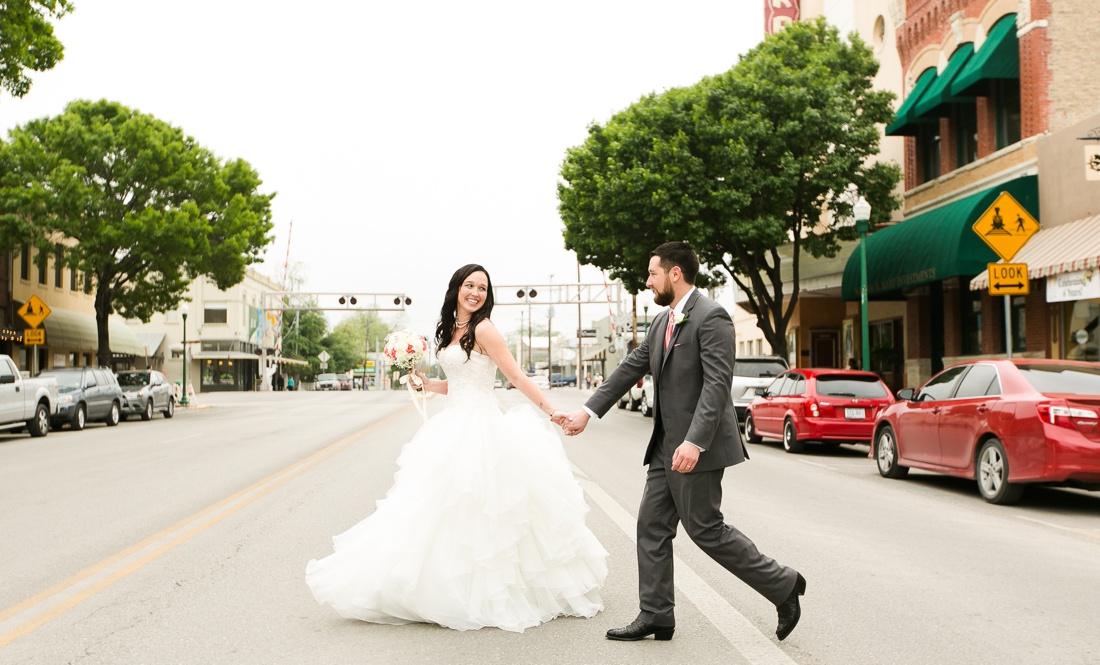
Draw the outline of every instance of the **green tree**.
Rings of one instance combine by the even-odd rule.
[[[376,342],[380,352],[383,340],[395,329],[383,320],[377,311],[356,311],[337,324],[329,338],[332,342],[333,348],[346,349],[352,353],[346,358],[342,357],[338,359],[334,353],[334,365],[340,372],[349,371],[356,367],[361,367],[374,351]]]
[[[41,72],[51,69],[64,57],[64,48],[54,35],[50,18],[59,19],[74,8],[70,0],[4,0],[0,5],[0,86],[16,97],[23,97],[30,89],[31,81],[25,70]]]
[[[283,316],[282,335],[282,351],[288,357],[304,360],[311,365],[306,373],[313,377],[320,371],[318,354],[325,349],[322,343],[328,333],[328,321],[321,311],[305,309],[285,312]]]
[[[803,250],[816,257],[836,255],[840,240],[855,238],[855,228],[841,224],[851,217],[852,201],[842,195],[853,183],[873,206],[872,224],[884,222],[900,203],[892,192],[901,175],[896,165],[874,162],[880,135],[878,126],[892,119],[891,93],[870,88],[878,66],[869,48],[853,32],[846,41],[822,19],[793,24],[762,42],[729,71],[686,88],[649,96],[613,118],[606,128],[593,127],[585,144],[567,154],[559,191],[566,241],[599,233],[599,242],[627,256],[626,246],[653,245],[657,239],[684,239],[692,243],[706,267],[723,270],[745,292],[763,333],[777,353],[786,354],[786,329],[799,297],[799,263]],[[791,293],[785,293],[781,271],[780,247],[791,246]],[[607,261],[607,255],[589,251],[581,260]]]
[[[110,362],[108,316],[114,312],[148,321],[154,312],[174,310],[193,278],[205,274],[223,290],[239,283],[271,239],[270,203],[274,194],[259,194],[260,177],[244,160],[223,161],[167,123],[112,102],[73,101],[60,116],[32,121],[10,132],[10,143],[0,143],[0,163],[10,170],[0,175],[0,204],[5,206],[1,220],[30,229],[30,240],[46,252],[60,244],[64,263],[93,281],[98,332],[98,357],[101,365]]]

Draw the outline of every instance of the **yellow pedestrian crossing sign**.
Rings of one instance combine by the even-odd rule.
[[[17,312],[31,328],[37,328],[50,314],[52,310],[39,298],[35,295],[31,295],[21,308]]]
[[[993,203],[979,218],[972,227],[975,233],[984,241],[1005,261],[1010,261],[1029,239],[1041,229],[1037,220],[1007,192],[1002,192]]]

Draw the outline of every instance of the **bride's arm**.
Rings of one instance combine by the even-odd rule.
[[[553,418],[555,410],[548,398],[538,387],[521,369],[510,351],[504,338],[489,320],[484,320],[477,325],[475,333],[478,344],[512,384],[544,413]]]
[[[413,372],[423,382],[422,384],[425,391],[430,392],[434,392],[439,394],[446,395],[448,391],[448,385],[446,380],[440,379],[431,379],[418,370],[414,370]]]

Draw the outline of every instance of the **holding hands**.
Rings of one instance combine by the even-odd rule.
[[[583,409],[579,409],[569,413],[558,411],[555,412],[554,422],[563,428],[565,435],[572,436],[583,432],[590,418],[588,412]]]

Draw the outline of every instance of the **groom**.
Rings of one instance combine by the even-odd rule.
[[[777,639],[783,640],[800,620],[799,596],[805,593],[806,580],[799,573],[762,554],[747,536],[725,522],[720,509],[724,468],[744,461],[748,456],[740,437],[730,392],[734,358],[734,329],[728,311],[693,288],[700,263],[688,242],[668,242],[653,250],[646,285],[654,291],[656,304],[670,307],[665,313],[657,315],[645,339],[605,381],[583,407],[561,420],[566,433],[573,436],[584,430],[590,416],[602,417],[632,385],[650,371],[654,385],[654,429],[642,463],[648,465],[647,479],[638,515],[637,550],[639,569],[640,614],[629,626],[608,630],[608,639],[634,641],[652,635],[658,640],[670,640],[674,631],[673,539],[679,522],[701,550],[778,607]]]

